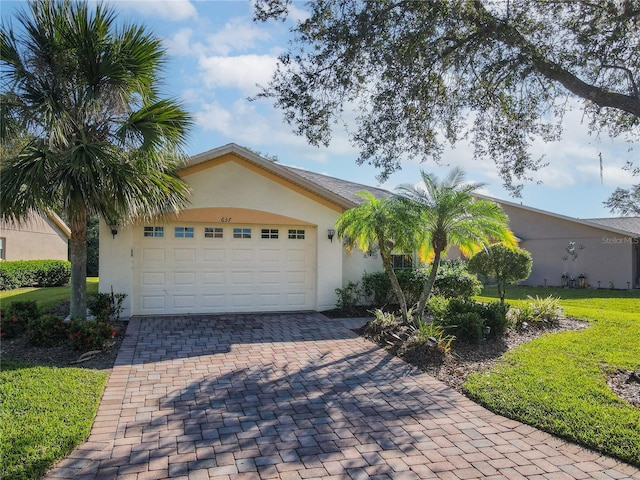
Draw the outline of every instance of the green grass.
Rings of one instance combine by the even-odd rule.
[[[2,461],[1,477],[5,479],[38,479],[57,460],[65,456],[88,437],[108,375],[101,371],[75,368],[32,367],[22,363],[3,360],[0,373],[0,455]]]
[[[0,291],[0,306],[3,307],[14,301],[36,301],[42,311],[46,311],[57,306],[64,301],[68,301],[70,297],[70,286],[63,286],[61,287],[35,288],[31,287],[4,291]],[[87,277],[87,295],[92,295],[98,293],[98,277]]]
[[[543,297],[552,294],[561,298],[560,303],[567,315],[591,320],[587,330],[548,334],[508,352],[496,366],[488,371],[471,375],[463,387],[471,397],[494,411],[605,453],[615,456],[633,464],[640,465],[640,410],[617,397],[606,384],[607,372],[617,369],[640,370],[640,291],[581,290],[515,287],[507,290],[507,302],[515,306],[526,300],[527,295]],[[479,300],[495,300],[497,293],[489,288]]]
[[[2,357],[0,364],[0,479],[37,479],[58,460],[68,454],[88,437],[108,375],[102,371],[76,368],[58,368],[33,366]],[[36,301],[42,312],[55,307],[70,298],[70,288],[66,287],[26,288],[0,292],[0,302],[3,306],[13,301]],[[95,294],[98,289],[98,278],[88,278],[87,283],[87,294]]]

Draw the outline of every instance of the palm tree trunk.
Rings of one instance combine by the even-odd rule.
[[[418,305],[418,310],[417,314],[419,319],[422,319],[424,316],[424,312],[426,308],[426,304],[434,285],[441,257],[442,250],[436,248],[434,258],[431,270],[429,276],[421,294]]]
[[[71,209],[70,220],[71,237],[70,242],[71,281],[70,317],[76,319],[86,319],[86,276],[87,254],[87,212],[85,206],[81,205]]]
[[[407,323],[408,319],[408,310],[405,295],[401,288],[397,277],[394,270],[390,253],[385,251],[380,243],[379,247],[383,263],[384,270],[389,278],[392,289],[399,303],[402,317],[404,323]]]

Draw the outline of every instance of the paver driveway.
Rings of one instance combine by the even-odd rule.
[[[424,478],[461,479],[480,478],[541,479],[640,478],[639,469],[570,444],[527,426],[491,413],[431,377],[412,368],[349,330],[363,322],[330,320],[319,314],[289,314],[285,315],[239,315],[132,319],[88,440],[48,474],[46,478],[121,478],[144,479],[178,478],[263,479],[401,479]]]

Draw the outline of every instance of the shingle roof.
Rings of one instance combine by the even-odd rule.
[[[300,176],[352,202],[358,204],[364,200],[355,194],[361,191],[366,190],[373,194],[377,198],[383,198],[392,195],[390,191],[366,185],[348,181],[298,168],[282,165],[295,174]]]
[[[586,221],[609,227],[618,229],[619,230],[623,230],[639,236],[640,236],[640,217],[616,217],[614,218],[604,218],[586,219]]]

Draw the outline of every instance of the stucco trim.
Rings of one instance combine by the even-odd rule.
[[[58,215],[50,211],[46,213],[47,216],[64,235],[69,239],[71,238],[71,232],[69,227],[65,223]]]

